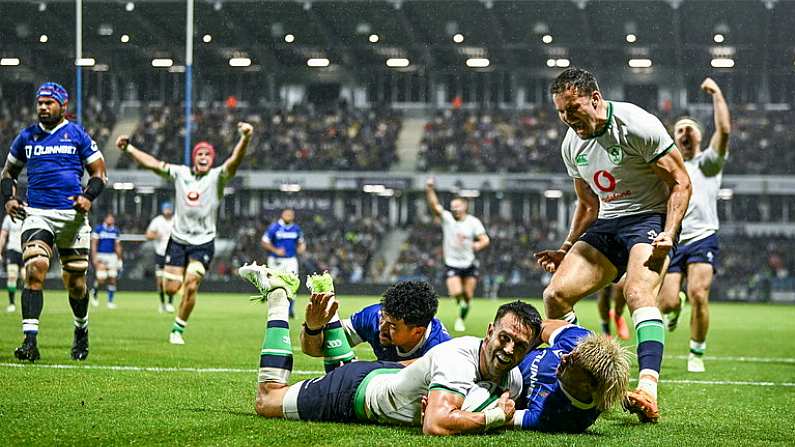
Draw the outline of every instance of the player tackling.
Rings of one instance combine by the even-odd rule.
[[[107,181],[104,159],[96,144],[82,127],[65,119],[69,96],[66,90],[58,83],[48,82],[39,87],[36,94],[38,123],[24,129],[13,141],[0,179],[0,191],[5,202],[5,211],[14,220],[24,220],[21,239],[25,269],[25,284],[21,298],[24,341],[14,354],[20,360],[37,361],[40,357],[37,343],[39,320],[44,304],[44,282],[53,253],[53,248],[57,248],[63,272],[63,282],[67,291],[75,325],[71,356],[75,360],[85,360],[89,352],[88,323],[88,292],[86,284],[86,274],[89,263],[90,228],[87,215],[96,199],[103,190]],[[27,204],[16,197],[16,180],[26,166],[28,179]],[[85,189],[80,181],[85,171],[90,175]]]
[[[425,355],[404,368],[402,363],[385,361],[348,363],[321,377],[288,385],[293,366],[288,317],[289,300],[293,298],[298,286],[298,277],[256,265],[240,267],[240,275],[255,285],[268,305],[268,323],[261,351],[256,411],[262,417],[310,421],[365,422],[422,426],[424,434],[447,435],[479,432],[512,424],[515,407],[514,399],[519,398],[522,388],[521,372],[515,367],[528,352],[539,332],[541,320],[539,314],[531,305],[517,301],[500,307],[484,338],[462,337],[435,346]],[[463,411],[464,396],[479,382],[488,382],[504,391],[496,407],[480,412]],[[428,403],[422,416],[422,401],[426,395]]]
[[[195,305],[199,286],[214,256],[216,231],[217,212],[224,194],[224,186],[235,174],[243,159],[252,136],[253,126],[240,121],[237,126],[240,137],[229,158],[219,167],[212,167],[216,154],[214,147],[208,142],[197,142],[192,151],[192,167],[163,162],[132,145],[126,135],[119,136],[115,145],[123,152],[129,154],[138,165],[174,182],[176,209],[173,228],[167,247],[164,274],[166,294],[174,295],[182,288],[182,298],[169,337],[169,343],[180,345],[184,344],[183,334],[187,326],[190,315]]]
[[[443,252],[446,271],[446,283],[449,295],[454,297],[459,307],[459,317],[455,320],[454,330],[461,332],[466,330],[465,321],[476,289],[478,276],[478,267],[475,254],[489,246],[490,240],[483,225],[479,219],[467,213],[468,209],[468,201],[461,197],[454,198],[450,203],[450,211],[445,210],[439,201],[434,188],[435,184],[433,178],[429,178],[426,183],[426,200],[429,208],[435,217],[440,218],[443,232]]]
[[[679,296],[682,280],[687,278],[687,292],[692,308],[690,327],[691,332],[688,372],[704,372],[703,356],[706,348],[706,339],[709,323],[708,300],[719,251],[718,235],[719,223],[717,209],[717,197],[728,152],[728,143],[731,130],[731,121],[728,106],[718,85],[708,77],[701,85],[702,90],[711,95],[713,101],[715,130],[706,149],[702,151],[701,146],[704,130],[702,125],[693,119],[687,117],[679,119],[674,126],[675,141],[685,160],[685,166],[693,183],[693,194],[682,224],[682,229],[676,253],[671,262],[659,296],[659,308],[664,313],[669,313],[669,329],[673,330],[676,326],[682,304]]]
[[[559,250],[546,250],[535,254],[540,265],[554,274],[543,295],[547,317],[577,322],[573,307],[576,302],[616,280],[626,271],[623,291],[635,325],[639,371],[638,388],[627,394],[626,407],[644,422],[658,421],[657,388],[663,355],[664,331],[661,313],[656,305],[656,300],[691,192],[690,181],[681,156],[663,125],[657,118],[633,104],[604,100],[593,75],[586,70],[571,68],[562,72],[553,83],[550,90],[559,117],[569,128],[562,144],[562,156],[569,175],[573,180],[578,200],[568,235]]]

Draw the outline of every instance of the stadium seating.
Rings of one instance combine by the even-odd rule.
[[[206,140],[214,144],[221,155],[229,152],[237,140],[236,123],[244,119],[255,125],[256,131],[249,156],[240,169],[295,170],[388,170],[397,159],[395,145],[401,126],[401,118],[396,112],[389,110],[350,110],[340,107],[325,110],[297,107],[291,110],[218,107],[197,107],[194,116],[194,141]],[[182,161],[184,124],[178,105],[153,105],[147,107],[135,135],[135,142],[142,148],[165,161]],[[119,168],[133,168],[131,160],[123,159]]]

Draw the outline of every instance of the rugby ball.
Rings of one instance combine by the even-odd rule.
[[[491,382],[485,381],[475,383],[468,391],[466,395],[462,406],[462,410],[470,412],[481,412],[487,409],[493,408],[497,406],[497,401],[502,393],[500,391],[497,385]]]

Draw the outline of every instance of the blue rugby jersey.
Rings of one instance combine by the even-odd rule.
[[[98,225],[92,233],[92,238],[98,239],[97,248],[97,253],[115,253],[115,242],[120,238],[120,232],[118,226],[107,226],[103,223]]]
[[[67,197],[79,195],[83,190],[81,182],[85,166],[103,157],[96,144],[81,126],[66,120],[51,131],[47,131],[38,123],[24,129],[13,141],[8,156],[8,161],[18,166],[27,166],[28,187],[27,194],[27,202],[30,207],[41,209],[73,209],[73,202]]]
[[[549,347],[531,351],[523,360],[519,366],[523,376],[527,409],[517,411],[513,421],[523,429],[554,432],[583,432],[596,421],[600,413],[593,403],[582,403],[567,394],[561,387],[557,377],[557,370],[561,356],[572,351],[579,340],[591,334],[590,330],[570,324],[559,329],[552,335]]]
[[[421,357],[429,350],[435,346],[451,339],[446,329],[440,320],[433,318],[430,324],[424,340],[410,352],[404,353],[398,351],[396,346],[383,346],[379,339],[379,328],[381,308],[381,304],[377,303],[364,308],[350,317],[351,328],[344,324],[353,345],[363,342],[370,344],[378,360],[387,361],[395,361],[413,359]],[[350,334],[351,329],[356,333]]]
[[[294,223],[287,225],[280,219],[270,225],[266,232],[262,235],[262,240],[269,242],[276,248],[283,248],[286,254],[282,257],[272,252],[268,255],[280,258],[291,258],[296,257],[298,243],[303,242],[303,234],[300,226]]]

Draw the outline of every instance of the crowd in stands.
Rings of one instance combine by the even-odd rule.
[[[402,121],[398,113],[387,109],[351,110],[343,106],[326,109],[297,106],[290,110],[232,106],[228,105],[220,107],[198,107],[194,113],[192,142],[205,140],[215,145],[221,157],[230,152],[238,138],[236,124],[240,121],[250,121],[256,128],[249,150],[250,155],[240,169],[289,170],[388,170],[397,160],[396,144]],[[139,127],[135,133],[136,143],[143,149],[164,160],[182,160],[184,133],[184,122],[180,108],[174,105],[149,105],[145,110]],[[124,158],[121,167],[132,167],[132,163]]]

